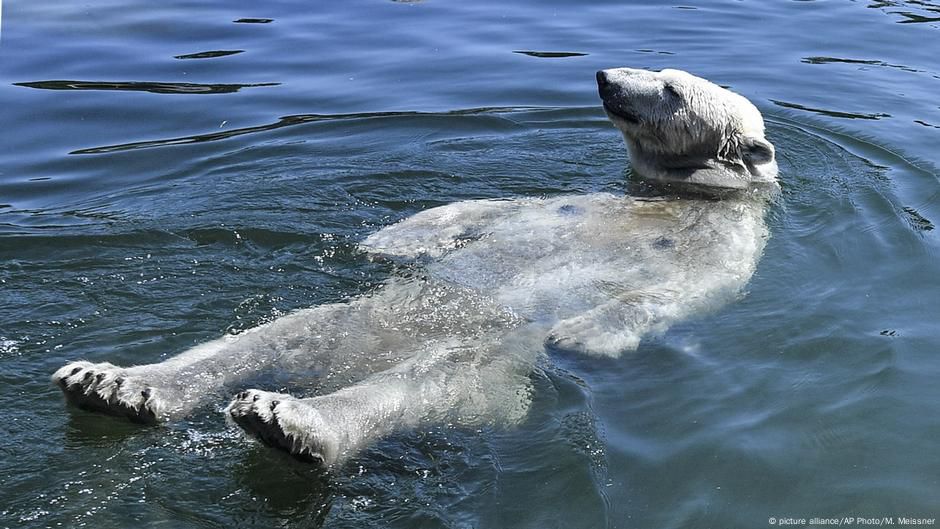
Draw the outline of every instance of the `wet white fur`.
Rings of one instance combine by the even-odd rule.
[[[764,137],[764,122],[758,109],[745,98],[715,84],[682,71],[669,69],[658,72],[625,68],[603,70],[598,75],[610,81],[598,87],[609,117],[623,133],[634,171],[648,179],[733,189],[745,189],[755,184],[772,184],[776,182],[777,170],[773,146]]]
[[[162,363],[123,369],[109,364],[74,363],[61,368],[53,377],[73,402],[131,416],[152,416],[158,420],[184,415],[206,395],[264,369],[277,369],[311,379],[321,396],[300,398],[253,390],[240,393],[227,408],[230,415],[243,428],[274,446],[333,466],[366,445],[394,431],[430,422],[450,421],[461,424],[514,423],[525,417],[531,393],[529,374],[545,352],[566,351],[613,357],[636,348],[643,338],[697,312],[717,307],[737,297],[753,273],[767,237],[764,192],[745,189],[722,200],[683,198],[635,198],[604,193],[537,198],[467,201],[427,210],[377,232],[361,243],[365,253],[404,264],[403,271],[372,293],[343,302],[301,310],[235,336],[227,336],[196,347]],[[609,69],[610,88],[602,97],[613,106],[632,103],[639,122],[624,123],[610,117],[624,133],[630,150],[657,179],[688,178],[685,163],[700,169],[731,165],[735,188],[746,188],[748,174],[756,181],[772,181],[776,171],[772,158],[757,165],[745,159],[747,146],[756,144],[766,156],[761,115],[743,98],[683,72],[656,73]],[[662,82],[678,80],[690,98],[665,101]]]

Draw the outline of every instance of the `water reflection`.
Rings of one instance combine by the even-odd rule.
[[[249,88],[271,86],[276,86],[281,83],[227,84],[174,83],[156,82],[122,82],[100,81],[52,80],[42,81],[13,83],[14,85],[32,88],[50,90],[100,90],[139,91],[163,94],[215,94],[236,92],[244,88]]]
[[[285,455],[259,447],[246,455],[244,463],[235,467],[234,477],[239,486],[247,489],[252,499],[262,505],[266,515],[279,519],[293,527],[320,528],[332,507],[334,491],[327,474],[315,466],[297,462]],[[244,505],[245,510],[255,510],[252,506]]]
[[[152,429],[117,418],[80,410],[70,406],[66,408],[68,415],[65,432],[64,442],[66,447],[78,449],[92,447],[108,447],[120,442],[124,442],[133,437],[145,434]]]

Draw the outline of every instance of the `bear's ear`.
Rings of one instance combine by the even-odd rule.
[[[754,165],[768,163],[774,160],[775,151],[773,145],[764,139],[755,137],[748,137],[743,140],[741,147],[742,157],[745,162]]]

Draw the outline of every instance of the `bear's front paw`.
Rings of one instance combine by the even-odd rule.
[[[126,417],[135,422],[152,424],[157,422],[159,411],[162,407],[158,392],[137,377],[128,376],[124,369],[108,363],[94,364],[83,360],[66,365],[52,375],[52,380],[63,392],[69,402],[83,409],[119,416]]]
[[[603,329],[597,328],[597,322],[587,315],[581,315],[558,322],[551,330],[546,339],[546,345],[560,351],[586,354],[591,352],[590,349],[596,340],[597,335],[604,333]]]
[[[327,441],[330,437],[325,424],[317,410],[307,402],[296,399],[290,395],[253,390],[246,390],[237,394],[226,410],[229,417],[247,433],[269,446],[287,452],[299,460],[325,466],[331,466],[336,458],[336,444]]]
[[[586,353],[586,346],[577,337],[563,334],[556,332],[552,332],[547,337],[545,341],[546,345],[553,349],[565,352],[582,353]]]
[[[600,323],[594,319],[582,316],[561,321],[552,329],[546,338],[545,345],[550,348],[560,351],[591,355],[616,357],[626,351],[636,350],[640,342],[640,336],[630,328],[621,328],[611,325],[604,326],[609,322],[604,321]]]

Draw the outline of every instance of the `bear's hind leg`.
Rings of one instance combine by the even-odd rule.
[[[227,407],[227,415],[247,433],[274,448],[285,451],[299,459],[317,463],[327,467],[337,466],[363,448],[394,431],[417,425],[420,421],[428,419],[449,406],[444,396],[446,385],[453,378],[441,373],[427,377],[415,377],[416,373],[404,373],[400,370],[391,370],[374,376],[364,381],[329,394],[310,398],[298,399],[289,395],[255,390],[241,391]]]
[[[331,394],[311,398],[299,399],[286,394],[249,390],[238,393],[227,409],[228,416],[249,435],[276,449],[284,451],[303,461],[315,463],[328,468],[337,466],[363,448],[403,426],[414,425],[421,416],[423,410],[411,410],[406,407],[406,386],[397,384],[363,384],[345,388]]]
[[[535,359],[534,355],[515,356],[513,341],[486,336],[471,342],[430,343],[425,350],[389,370],[375,374],[360,382],[326,395],[300,399],[289,395],[255,390],[241,391],[227,407],[227,416],[250,435],[272,447],[287,452],[297,458],[334,468],[364,448],[393,432],[407,430],[422,424],[439,424],[445,421],[468,425],[483,423],[515,423],[524,418],[529,402],[529,374]]]
[[[345,310],[346,305],[328,305],[316,310],[302,310],[233,336],[227,336],[201,344],[161,362],[124,368],[109,363],[71,362],[52,374],[52,382],[60,388],[69,402],[84,409],[128,418],[136,422],[153,423],[185,416],[208,397],[220,393],[221,387],[241,380],[281,362],[284,357],[302,356],[298,351],[312,349],[317,337],[308,337],[310,328],[315,328],[332,314]]]

